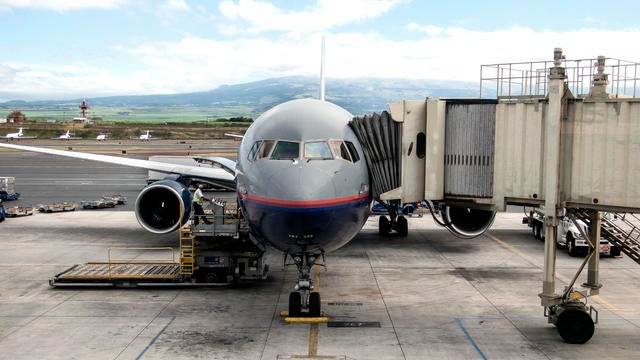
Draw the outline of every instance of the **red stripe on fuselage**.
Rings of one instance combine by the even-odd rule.
[[[282,200],[269,198],[246,194],[239,194],[241,198],[266,205],[273,206],[291,208],[306,208],[327,207],[343,205],[358,202],[369,198],[369,194],[364,194],[339,198],[320,200]]]

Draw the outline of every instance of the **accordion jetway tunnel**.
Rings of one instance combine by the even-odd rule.
[[[584,343],[591,338],[597,318],[593,309],[586,306],[586,298],[598,294],[600,288],[598,250],[592,244],[599,244],[600,212],[640,213],[640,185],[637,181],[640,165],[635,155],[640,151],[640,74],[637,63],[602,57],[595,59],[566,60],[561,49],[554,49],[554,61],[484,65],[481,70],[481,96],[493,91],[496,99],[453,100],[449,99],[403,100],[389,105],[389,112],[354,118],[350,124],[362,143],[371,174],[372,192],[375,199],[388,205],[391,219],[381,216],[380,233],[387,233],[392,229],[406,234],[406,220],[396,211],[400,204],[426,201],[436,220],[457,236],[472,237],[480,235],[491,226],[496,211],[504,211],[507,205],[525,205],[539,208],[544,215],[545,253],[543,287],[540,297],[549,321],[555,324],[564,340],[571,343]],[[591,234],[583,234],[591,243],[589,254],[571,284],[560,295],[555,289],[556,228],[560,217],[568,213],[591,224]],[[589,276],[580,289],[574,285],[585,265]],[[628,247],[638,247],[637,243],[629,242]]]

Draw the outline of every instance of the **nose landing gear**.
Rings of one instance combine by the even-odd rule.
[[[389,214],[389,217],[384,215],[380,215],[379,220],[379,234],[385,236],[390,234],[392,230],[395,230],[399,236],[403,236],[403,237],[408,235],[408,223],[406,217],[402,215],[399,215],[399,211],[398,211],[400,203],[399,201],[391,201],[387,204],[385,204]]]
[[[321,298],[319,292],[313,292],[314,288],[311,276],[311,270],[315,265],[322,266],[316,263],[318,256],[306,253],[301,255],[291,255],[292,258],[298,270],[298,279],[295,288],[296,291],[289,293],[289,317],[321,317]],[[303,312],[304,309],[308,312]]]

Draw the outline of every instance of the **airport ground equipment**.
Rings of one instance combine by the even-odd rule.
[[[31,207],[14,206],[7,209],[6,210],[6,217],[17,217],[28,216],[33,215],[33,210],[35,210]]]
[[[68,202],[64,201],[66,202],[62,202],[50,204],[40,204],[36,206],[36,207],[39,212],[46,213],[67,212],[76,210],[77,206],[74,202]]]
[[[7,201],[13,200],[17,200],[21,195],[15,191],[15,177],[0,177],[0,200]]]
[[[388,113],[357,118],[350,124],[362,145],[371,174],[371,194],[392,209],[403,203],[425,201],[437,221],[457,236],[468,238],[480,235],[490,227],[496,211],[504,211],[508,205],[521,205],[540,208],[544,216],[540,236],[545,238],[542,289],[539,297],[550,322],[556,325],[562,338],[569,343],[585,343],[594,333],[594,311],[585,305],[586,299],[600,292],[598,249],[591,244],[600,244],[600,233],[626,253],[635,254],[633,241],[616,230],[601,219],[600,212],[640,213],[640,185],[636,176],[640,171],[637,150],[640,146],[640,63],[602,57],[592,59],[567,60],[560,48],[554,49],[553,60],[483,65],[481,69],[480,99],[443,99],[430,97],[423,100],[404,100],[390,104]],[[565,291],[557,292],[555,278],[556,246],[555,233],[566,212],[569,221],[584,232],[577,220],[589,225],[590,233],[581,234],[591,248],[575,278],[585,269],[587,280],[578,288],[575,279]],[[403,217],[396,212],[378,223],[382,234],[390,228],[400,233],[405,232]]]
[[[102,196],[102,199],[106,200],[115,201],[116,203],[116,205],[123,205],[127,203],[127,197],[121,194],[109,194],[111,195],[106,195]]]
[[[589,233],[589,225],[590,221],[589,214],[585,213],[573,213],[578,217],[576,222],[584,231],[580,232],[577,226],[571,220],[566,213],[559,221],[556,233],[556,243],[560,248],[565,248],[570,256],[585,255],[589,252],[589,244],[587,239],[583,238],[582,233]],[[533,237],[544,242],[545,238],[543,231],[544,227],[544,213],[538,209],[533,209],[528,215],[523,218],[523,223],[528,225],[532,230]],[[605,235],[601,228],[601,236],[599,246],[600,255],[610,256],[614,257],[621,255],[621,248],[609,240],[610,234]],[[612,218],[617,215],[609,213],[602,213],[602,219]]]
[[[76,286],[105,286],[126,287],[149,286],[219,286],[239,282],[266,279],[270,267],[263,263],[264,250],[250,240],[248,234],[248,229],[237,208],[216,200],[206,212],[205,220],[209,223],[195,224],[193,218],[186,224],[180,227],[178,247],[146,248],[109,248],[106,262],[93,262],[78,264],[52,277],[49,281],[50,285],[55,287]]]
[[[81,201],[81,205],[83,209],[96,209],[111,208],[116,206],[117,202],[111,199],[106,199],[102,198],[104,199]]]

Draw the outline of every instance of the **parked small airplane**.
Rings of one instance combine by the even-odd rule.
[[[60,135],[58,139],[65,140],[70,140],[71,137],[70,132],[68,129],[65,134]]]
[[[23,131],[23,127],[19,128],[18,132],[14,133],[12,133],[6,134],[5,138],[10,139],[18,139],[23,137],[24,136]]]
[[[147,129],[146,134],[141,134],[139,138],[140,140],[145,141],[149,141],[151,138],[150,130],[148,130]]]

